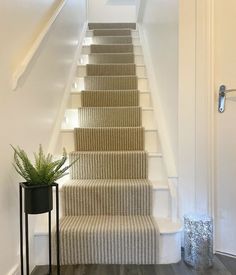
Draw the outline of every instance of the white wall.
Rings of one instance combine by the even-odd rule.
[[[169,137],[171,150],[173,152],[175,165],[177,164],[178,148],[178,0],[150,0],[148,1],[138,1],[141,8],[138,19],[143,29],[146,42],[147,42],[149,54],[152,60],[153,68],[153,75],[155,78],[155,83],[156,91],[152,91],[154,104],[155,105],[155,101],[158,101],[157,106],[161,107],[163,117],[165,121],[166,135]]]
[[[0,52],[0,123],[1,127],[0,136],[0,215],[1,224],[0,245],[0,275],[6,275],[19,261],[18,255],[19,251],[19,225],[18,202],[18,185],[19,179],[11,165],[13,155],[9,144],[18,145],[24,148],[28,153],[37,150],[40,142],[47,151],[55,121],[65,89],[71,67],[73,61],[78,39],[85,20],[86,0],[68,0],[66,4],[43,43],[36,57],[20,83],[20,87],[15,91],[11,90],[11,80],[13,71],[22,59],[33,41],[59,1],[53,0],[13,0],[0,2],[0,31],[1,35]]]
[[[89,22],[135,22],[136,20],[136,9],[135,2],[130,0],[89,0],[89,7],[88,18]]]

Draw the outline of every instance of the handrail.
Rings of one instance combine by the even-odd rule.
[[[13,74],[12,81],[12,90],[16,90],[17,87],[20,79],[24,74],[29,66],[33,58],[37,52],[40,47],[40,46],[47,34],[53,24],[63,8],[67,0],[61,0],[61,1],[55,9],[51,17],[45,25],[40,33],[36,39],[33,43],[31,47],[19,66],[17,68]]]

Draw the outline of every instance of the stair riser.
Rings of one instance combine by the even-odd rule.
[[[77,88],[73,88],[72,91],[75,92],[79,92],[83,90],[85,90],[85,85],[84,78],[80,77],[76,79],[76,83],[75,86]],[[145,78],[138,78],[138,90],[143,91],[148,91],[149,89],[148,80]],[[134,89],[133,87],[132,89]]]
[[[152,190],[152,198],[153,196],[152,205],[152,215],[157,218],[163,218],[170,217],[170,205],[171,201],[170,200],[170,196],[169,189],[156,189]],[[79,195],[77,197],[75,193],[72,197],[78,201],[80,201],[81,200]],[[83,208],[85,207],[86,203],[87,202],[83,202]],[[93,194],[90,199],[91,201],[94,196]],[[78,189],[78,195],[80,191],[80,189]],[[126,200],[124,200],[124,204],[126,204]],[[69,215],[74,215],[74,212],[71,214]],[[109,188],[107,192],[108,194],[109,192]],[[98,193],[96,193],[97,195],[97,199],[98,197]],[[102,196],[100,200],[101,202],[102,200]],[[74,209],[75,206],[74,205],[72,209]],[[104,196],[104,195],[105,194],[101,195]],[[110,197],[109,194],[108,197]],[[63,198],[64,197],[60,198],[63,199]],[[122,203],[119,204],[122,205]],[[88,188],[87,191],[88,193]]]
[[[84,46],[87,45],[96,44],[93,38],[94,37],[88,37],[84,38],[83,44]],[[140,39],[137,37],[132,37],[132,44],[135,46],[140,46]],[[124,42],[116,43],[112,42],[114,43],[105,43],[103,42],[98,44],[124,44]]]
[[[150,179],[152,181],[166,180],[167,176],[164,165],[162,157],[152,157],[148,156],[148,173],[147,171],[148,179]]]
[[[151,215],[152,213],[153,196],[151,183],[147,181],[135,180],[132,181],[128,180],[110,180],[106,181],[102,180],[101,181],[95,180],[88,180],[84,181],[77,181],[64,186],[61,191],[61,199],[63,207],[63,215],[68,216],[79,216],[83,215],[96,216],[94,215],[103,216],[110,216],[145,215]]]
[[[58,154],[59,154],[62,152],[63,148],[66,148],[67,152],[70,152],[75,150],[74,141],[74,135],[73,131],[61,131],[58,140],[58,145],[55,153]],[[144,141],[145,139],[145,151],[150,152],[155,152],[159,153],[162,151],[161,150],[159,142],[158,135],[157,131],[146,131]]]
[[[69,155],[70,163],[76,160],[79,160],[71,166],[70,171],[70,175],[72,180],[76,179],[147,179],[148,175],[147,164],[147,154],[143,151],[135,151],[131,152],[74,152]]]
[[[163,264],[176,263],[180,261],[181,259],[181,232],[175,232],[177,233],[167,234],[161,234],[159,240],[159,264]],[[35,265],[48,265],[48,234],[38,234],[34,235],[34,261]]]
[[[61,129],[72,129],[80,127],[78,119],[78,110],[74,109],[67,109],[65,113],[64,121],[63,121]],[[155,129],[156,127],[155,121],[154,120],[153,111],[151,110],[144,110],[146,109],[142,110],[142,126],[147,129]]]
[[[128,29],[137,30],[137,26],[136,23],[129,23],[125,22],[117,23],[118,22],[110,23],[100,23],[94,22],[96,23],[88,23],[88,30],[95,30],[97,29],[101,30],[106,29],[112,30],[110,29]]]
[[[134,58],[134,63],[137,65],[144,65],[144,59],[142,55],[135,55]],[[81,55],[80,59],[79,60],[79,65],[84,65],[89,64],[89,59],[88,55]]]
[[[134,46],[133,53],[137,55],[142,55],[142,50],[141,46]],[[91,51],[90,46],[83,46],[82,50],[82,54],[85,55],[87,55],[91,53]]]
[[[152,181],[165,180],[166,180],[167,176],[164,165],[163,158],[161,157],[156,157],[158,156],[153,157],[149,156],[148,159],[148,179]]]
[[[145,78],[147,77],[146,70],[145,66],[136,66],[136,75],[140,78]],[[87,76],[86,70],[86,66],[82,65],[79,65],[77,68],[77,77],[81,77],[80,78]]]
[[[112,30],[93,30],[93,36],[130,36],[132,35],[131,30],[125,29],[120,30],[118,29],[114,29]]]
[[[131,34],[133,38],[139,38],[139,32],[135,30],[131,30]],[[88,30],[86,33],[86,37],[93,37],[94,35],[92,30]]]
[[[161,190],[154,190],[153,193],[153,209],[152,215],[155,217],[159,218],[163,218],[170,217],[170,202],[171,202],[170,198],[170,194],[168,189],[165,189]]]
[[[134,63],[135,59],[133,54],[125,54],[121,53],[123,54],[92,54],[88,55],[89,64],[127,64]]]
[[[140,151],[144,150],[144,129],[140,127],[134,128],[91,128],[90,129],[86,128],[78,128],[74,130],[75,151]]]
[[[71,93],[69,100],[68,107],[69,108],[77,108],[82,106],[81,103],[81,93],[77,92],[79,93]],[[151,101],[150,94],[148,93],[140,93],[140,105],[138,106],[145,107],[151,107]]]

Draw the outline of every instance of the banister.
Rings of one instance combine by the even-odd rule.
[[[23,59],[22,61],[16,69],[13,74],[12,81],[12,90],[16,90],[18,86],[20,78],[23,76],[30,64],[35,55],[40,47],[40,46],[50,29],[53,24],[63,8],[67,0],[61,0],[61,1],[55,9],[55,10],[52,15],[43,28],[36,39],[33,43],[26,55]]]

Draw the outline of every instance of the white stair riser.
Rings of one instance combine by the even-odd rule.
[[[85,55],[87,55],[91,53],[90,46],[88,45],[84,45],[86,46],[83,46],[82,50],[82,54]],[[142,47],[138,45],[137,45],[135,46],[134,47],[134,54],[138,55],[142,55]]]
[[[175,232],[177,233],[165,234],[160,234],[159,245],[160,256],[159,259],[159,264],[168,264],[179,263],[177,262],[181,261],[181,232]]]
[[[166,180],[167,176],[164,165],[163,158],[158,156],[149,156],[148,159],[148,179],[150,179],[152,181]]]
[[[136,75],[140,78],[146,78],[147,74],[146,75],[146,70],[145,66],[136,66]],[[77,70],[77,76],[80,77],[85,77],[86,75],[86,66],[84,65],[78,65]]]
[[[77,93],[71,93],[69,100],[68,108],[76,108],[81,107],[81,93],[79,92]],[[151,102],[150,93],[140,93],[140,106],[143,107],[151,107]]]
[[[85,90],[84,79],[83,77],[79,77],[75,80],[74,84],[76,88],[73,88],[72,90],[73,92],[77,91],[78,92],[84,90]],[[138,90],[142,90],[145,91],[149,90],[148,82],[147,78],[138,78]]]
[[[60,135],[59,136],[56,150],[55,154],[59,154],[62,152],[63,148],[66,148],[67,152],[70,152],[75,150],[74,145],[74,135],[73,131],[61,131]],[[160,153],[160,151],[161,151],[159,142],[158,135],[157,131],[146,131],[145,134],[145,150],[148,152],[156,152]]]
[[[137,30],[133,30],[131,31],[132,37],[137,38],[139,37],[139,32]],[[86,33],[86,37],[93,37],[93,31],[92,30],[88,30]]]
[[[76,109],[67,109],[65,113],[64,120],[62,124],[62,129],[72,129],[80,127],[78,119],[78,110]],[[154,118],[152,110],[147,110],[143,109],[142,112],[142,125],[144,128],[151,129],[155,129],[156,127]]]
[[[153,191],[153,216],[159,218],[163,218],[170,217],[170,196],[169,189],[158,189]]]

